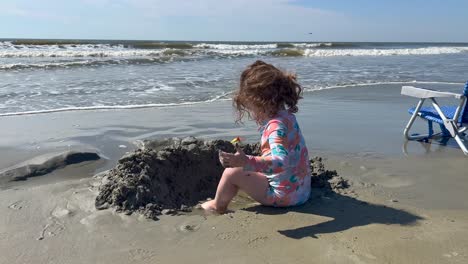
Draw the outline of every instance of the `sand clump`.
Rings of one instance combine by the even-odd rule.
[[[141,148],[127,154],[119,160],[117,166],[106,173],[103,177],[95,203],[96,209],[106,209],[112,207],[118,212],[127,214],[138,213],[155,220],[162,214],[176,214],[180,212],[188,212],[201,201],[215,195],[217,185],[224,169],[219,161],[218,150],[234,153],[236,148],[228,141],[220,140],[205,141],[191,137],[182,139],[178,138],[159,140],[144,141]],[[313,174],[312,187],[333,190],[347,187],[346,181],[337,175],[335,171],[326,171],[321,158],[313,158],[311,162]],[[249,155],[260,155],[259,144],[246,144],[243,148],[245,153]]]
[[[326,170],[323,161],[321,157],[315,157],[310,160],[310,164],[312,172],[311,185],[312,188],[319,189],[326,192],[335,192],[339,193],[343,190],[351,186],[348,181],[342,177],[337,174],[336,170]]]

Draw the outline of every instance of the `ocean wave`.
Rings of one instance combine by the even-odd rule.
[[[276,44],[277,48],[304,48],[331,48],[335,47],[335,48],[339,47],[342,48],[351,47],[355,47],[359,44],[354,43],[340,42],[317,42],[315,43],[278,43]]]
[[[130,44],[126,46],[138,49],[161,49],[165,48],[176,49],[190,49],[194,47],[192,44],[188,43],[180,43],[176,42],[172,43],[158,42],[154,42],[156,43],[140,43]]]
[[[122,49],[126,47],[126,45],[119,43],[82,43],[78,44],[78,43],[74,44],[66,43],[58,44],[60,43],[54,44],[39,44],[35,45],[23,44],[18,44],[13,41],[0,41],[0,49],[7,50],[51,50],[76,49],[80,50],[101,49]]]
[[[277,43],[276,46],[276,48],[293,48],[295,47],[293,43]]]
[[[121,46],[142,49],[160,49],[164,48],[187,49],[195,48],[210,49],[263,49],[286,48],[291,48],[295,47],[304,48],[327,47],[350,47],[359,46],[359,43],[337,42],[305,42],[301,43],[291,42],[250,43],[209,43],[171,42],[155,41],[157,42],[145,41],[111,41],[89,40],[14,40],[10,41],[0,41],[0,46],[5,45],[20,47],[35,47],[58,46],[63,48],[81,46],[97,46],[101,45],[116,46]]]
[[[293,57],[295,56],[316,57],[324,57],[347,56],[391,56],[426,55],[454,54],[468,52],[468,47],[431,47],[429,48],[398,49],[297,49],[287,48],[266,52],[252,51],[251,54],[256,54],[265,55]]]
[[[0,50],[0,57],[7,58],[17,58],[40,57],[95,57],[99,58],[104,57],[130,57],[153,56],[158,56],[162,53],[166,51],[166,49],[159,50],[129,49],[108,47],[110,48],[104,48],[100,47],[87,49],[81,47],[76,49],[29,49],[7,50]]]
[[[61,45],[78,45],[89,44],[93,44],[93,41],[75,40],[50,40],[34,39],[28,40],[30,39],[18,39],[20,40],[6,41],[14,45],[21,45],[36,46],[40,46]]]
[[[27,115],[45,114],[52,113],[62,112],[85,111],[109,110],[130,109],[156,108],[161,107],[172,107],[192,105],[200,104],[209,103],[217,101],[222,101],[229,100],[229,98],[225,98],[233,92],[227,92],[220,95],[214,97],[210,99],[201,101],[184,102],[176,103],[162,103],[146,104],[124,105],[110,105],[94,106],[72,107],[49,109],[31,111],[17,112],[0,113],[0,117]]]
[[[332,47],[335,45],[332,43],[296,43],[292,46],[299,48],[311,48],[328,47]]]
[[[384,56],[419,55],[431,55],[450,54],[454,54],[468,52],[468,47],[429,47],[425,48],[411,48],[389,49],[308,49],[304,50],[304,56],[311,57],[321,57],[344,56]]]
[[[161,53],[168,56],[174,56],[172,55],[180,56],[184,56],[194,54],[184,51],[185,50],[176,49],[170,48],[172,49],[166,49]]]
[[[277,48],[277,44],[216,44],[202,43],[194,46],[195,48],[206,49],[227,50],[250,50],[269,49],[273,49]]]
[[[396,49],[317,49],[285,48],[266,52],[255,50],[251,51],[251,54],[270,55],[274,56],[295,57],[299,56],[312,57],[321,57],[354,56],[396,56],[419,55],[429,55],[452,54],[468,52],[468,47],[432,47],[428,48],[418,48]],[[301,47],[311,47],[309,45]]]
[[[82,66],[88,66],[99,65],[103,63],[108,64],[112,63],[109,61],[103,62],[99,61],[95,61],[86,60],[84,61],[80,61],[62,62],[58,62],[36,63],[12,63],[0,65],[0,71],[3,70],[10,70],[33,69],[37,69],[58,68],[64,68]]]
[[[270,55],[277,56],[295,57],[296,56],[304,56],[304,52],[303,50],[295,49],[279,49],[281,50],[276,50],[269,53]]]
[[[49,46],[55,46],[65,48],[75,47],[82,46],[110,46],[127,47],[141,49],[160,49],[167,48],[184,49],[188,49],[193,48],[193,44],[185,42],[156,42],[138,41],[134,42],[130,41],[125,41],[109,43],[99,43],[99,41],[68,40],[16,40],[12,41],[3,41],[3,45],[7,46],[12,46],[29,48]],[[0,48],[2,44],[0,41]]]
[[[138,64],[163,63],[172,61],[175,59],[170,52],[167,54],[172,56],[160,57],[148,57],[120,59],[94,60],[86,59],[88,60],[62,61],[49,61],[38,63],[25,63],[21,62],[15,63],[0,64],[0,71],[11,71],[31,69],[52,69],[63,68],[86,67],[94,67],[108,65],[112,65],[129,64],[127,65]]]
[[[432,81],[422,81],[414,80],[412,81],[389,81],[375,82],[369,81],[371,82],[352,83],[348,83],[333,85],[323,86],[319,85],[312,87],[305,87],[304,92],[314,92],[324,90],[342,88],[356,87],[360,87],[380,85],[390,85],[394,84],[398,85],[405,84],[433,84],[456,85],[464,85],[464,83],[462,82],[454,82]]]
[[[258,44],[217,44],[203,43],[195,45],[194,48],[210,49],[227,50],[245,50],[252,49],[250,50],[272,49],[295,48],[318,48],[341,47],[352,47],[355,45],[351,43],[330,43],[332,42],[326,43],[289,43],[285,42],[285,43]]]
[[[103,58],[136,58],[186,57],[191,56],[198,58],[215,57],[264,56],[294,56],[317,57],[350,56],[386,56],[454,54],[468,52],[468,46],[442,46],[399,48],[370,48],[364,45],[360,48],[351,48],[354,43],[284,43],[262,44],[223,44],[201,43],[197,44],[164,42],[128,44],[92,44],[51,44],[35,45],[17,44],[3,40],[0,44],[0,58],[89,58],[99,60]],[[12,65],[0,65],[0,69],[12,68]]]

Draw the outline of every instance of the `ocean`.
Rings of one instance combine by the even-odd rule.
[[[349,87],[382,84],[411,84],[426,85],[463,84],[468,78],[468,43],[361,43],[339,42],[289,43],[281,42],[200,42],[89,40],[28,40],[0,39],[0,116],[97,109],[110,109],[156,107],[204,103],[230,99],[231,92],[236,89],[240,73],[248,64],[260,59],[286,70],[297,73],[299,82],[303,85],[306,94],[325,89],[345,89]]]

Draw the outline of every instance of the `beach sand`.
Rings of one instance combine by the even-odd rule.
[[[403,144],[402,129],[409,117],[405,110],[415,101],[399,96],[398,85],[384,85],[319,91],[305,96],[298,118],[312,156],[323,156],[328,169],[334,169],[351,183],[351,187],[340,193],[325,194],[315,189],[309,203],[299,207],[284,209],[261,207],[241,193],[232,204],[230,213],[223,215],[208,215],[198,210],[177,216],[162,216],[156,222],[134,214],[129,216],[109,210],[97,211],[94,206],[100,180],[92,175],[113,167],[122,155],[140,146],[139,140],[190,135],[208,139],[242,136],[253,143],[260,137],[253,123],[242,127],[234,125],[230,101],[225,101],[189,106],[124,110],[68,112],[39,115],[3,117],[0,122],[3,129],[0,133],[0,170],[45,153],[73,149],[95,150],[103,160],[70,165],[46,175],[19,182],[10,182],[0,185],[0,263],[276,263],[468,263],[468,214],[466,158],[457,147],[432,145],[430,149],[417,142],[408,143],[408,157],[402,153]],[[416,129],[425,127],[421,123]]]

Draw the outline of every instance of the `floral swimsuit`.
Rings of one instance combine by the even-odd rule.
[[[308,150],[296,119],[293,114],[286,110],[282,110],[273,118],[268,121],[260,128],[261,134],[261,156],[248,156],[248,161],[244,169],[248,171],[254,171],[263,173],[268,179],[270,188],[267,192],[268,201],[271,205],[280,207],[296,205],[302,204],[308,200],[310,193],[311,176],[309,164]]]

